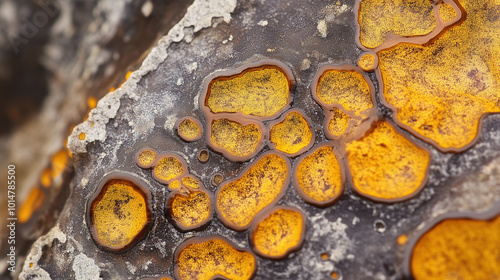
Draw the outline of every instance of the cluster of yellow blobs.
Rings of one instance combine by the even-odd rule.
[[[145,169],[152,168],[152,176],[159,182],[168,185],[168,189],[171,191],[168,195],[166,205],[167,219],[181,231],[186,231],[200,229],[207,225],[211,221],[213,214],[213,210],[212,195],[206,189],[198,178],[193,175],[188,174],[188,170],[186,162],[178,155],[169,153],[158,155],[156,151],[147,147],[136,154],[136,162],[138,166]]]

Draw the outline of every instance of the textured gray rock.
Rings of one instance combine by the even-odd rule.
[[[197,175],[212,193],[217,189],[209,184],[212,174],[221,173],[227,178],[236,177],[249,163],[235,164],[211,151],[209,163],[201,164],[197,159],[198,151],[207,147],[203,140],[187,144],[176,136],[173,125],[181,117],[193,116],[204,122],[204,117],[199,108],[199,98],[205,78],[216,71],[233,68],[265,58],[277,59],[289,65],[295,75],[297,86],[293,93],[293,107],[302,109],[316,125],[316,144],[326,140],[321,127],[323,120],[322,109],[312,99],[310,88],[314,74],[324,64],[354,64],[361,52],[354,43],[354,0],[335,3],[320,1],[265,1],[197,0],[188,9],[185,15],[149,53],[142,64],[120,88],[102,98],[87,120],[76,127],[69,138],[68,145],[74,156],[75,174],[71,184],[72,191],[53,229],[35,242],[26,258],[20,279],[30,279],[35,276],[57,279],[68,278],[84,279],[90,275],[106,279],[136,279],[141,277],[173,274],[175,249],[188,237],[215,234],[222,235],[241,247],[249,247],[247,233],[229,230],[216,218],[201,232],[179,233],[164,217],[164,206],[167,193],[165,187],[152,179],[150,171],[140,169],[135,163],[135,153],[146,146],[162,152],[175,152],[187,160],[192,174]],[[389,205],[372,202],[357,195],[348,188],[340,200],[330,207],[322,209],[306,204],[291,186],[280,203],[303,209],[308,218],[304,247],[284,260],[277,261],[259,258],[256,279],[329,279],[332,272],[339,273],[341,279],[403,279],[401,268],[403,247],[395,242],[401,233],[412,237],[420,227],[437,215],[452,211],[483,211],[500,199],[500,115],[489,115],[485,120],[479,140],[471,149],[459,154],[443,154],[428,145],[433,157],[427,186],[419,195],[408,201]],[[117,170],[130,173],[148,182],[153,196],[154,224],[146,238],[130,250],[120,255],[102,251],[93,242],[85,217],[85,206],[103,176]],[[389,111],[378,103],[381,111],[388,117]],[[322,252],[330,255],[326,261],[321,258]],[[85,132],[85,141],[78,137]],[[384,226],[375,226],[376,221]]]

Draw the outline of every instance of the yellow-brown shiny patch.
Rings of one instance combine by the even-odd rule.
[[[140,151],[136,158],[136,161],[139,166],[143,168],[147,168],[151,167],[156,159],[157,155],[156,151],[149,149],[145,149],[141,151]]]
[[[255,224],[250,233],[250,241],[254,252],[263,257],[268,258],[283,258],[293,251],[298,249],[301,246],[305,229],[305,218],[299,209],[289,207],[277,207]]]
[[[324,71],[318,81],[314,97],[322,106],[331,109],[335,105],[340,105],[348,111],[352,111],[355,115],[359,115],[362,112],[374,107],[371,96],[371,88],[364,76],[360,73],[354,70],[330,69],[325,71]]]
[[[391,40],[391,36],[419,36],[428,34],[433,31],[436,26],[436,20],[433,13],[433,7],[430,0],[414,0],[410,1],[402,0],[364,0],[360,2],[359,9],[358,20],[360,29],[359,32],[359,40],[364,47],[371,48],[375,48],[381,45],[387,40]]]
[[[90,215],[91,223],[95,236],[99,244],[106,248],[117,251],[130,246],[150,221],[148,216],[147,199],[141,191],[132,182],[124,180],[111,180],[102,188],[98,196],[91,203]]]
[[[253,124],[243,125],[237,122],[224,118],[215,120],[212,122],[211,131],[211,140],[213,145],[223,150],[225,156],[230,157],[244,157],[242,158],[250,157],[256,153],[258,148],[263,140],[263,133],[257,124]]]
[[[379,53],[380,78],[383,83],[383,94],[386,103],[396,112],[395,119],[399,124],[443,151],[460,151],[469,147],[478,135],[480,120],[484,114],[500,112],[500,69],[497,64],[500,59],[500,22],[498,14],[500,3],[494,0],[479,1],[471,0],[460,1],[467,14],[464,22],[448,30],[429,46],[420,46],[409,44],[401,44],[392,49]]]
[[[68,155],[66,150],[62,150],[58,152],[51,158],[52,175],[51,173],[51,175],[53,179],[57,178],[62,174],[66,167],[68,163]]]
[[[352,179],[352,185],[355,190],[362,195],[375,200],[386,201],[397,201],[409,198],[414,195],[424,184],[430,159],[429,153],[401,135],[390,125],[386,122],[379,121],[373,124],[373,130],[357,141],[352,141],[346,145],[348,164]]]
[[[242,230],[247,229],[254,218],[259,212],[277,202],[282,195],[288,184],[290,172],[289,167],[289,163],[287,159],[275,153],[267,153],[259,158],[256,162],[246,169],[240,177],[227,182],[220,187],[216,196],[216,209],[219,217],[226,226],[236,230]]]
[[[289,105],[291,99],[290,94],[290,83],[287,76],[283,70],[276,66],[269,65],[256,68],[248,69],[239,74],[228,77],[220,77],[211,81],[205,101],[205,105],[214,113],[233,113],[240,112],[248,116],[253,116],[267,118],[279,113],[283,108]]]
[[[32,216],[34,212],[40,208],[44,199],[45,195],[41,189],[37,186],[31,190],[31,191],[19,210],[17,218],[20,223],[24,223],[28,221]]]
[[[322,145],[317,148],[299,160],[294,173],[294,185],[299,194],[308,202],[318,206],[327,206],[333,203],[342,195],[344,188],[343,169],[331,145]]]
[[[465,219],[450,219],[442,221],[423,235],[415,245],[411,258],[411,270],[414,277],[418,280],[423,279],[427,280],[440,279],[500,279],[500,215],[495,218],[488,221]]]
[[[181,175],[185,172],[185,168],[182,162],[176,158],[172,156],[165,156],[158,161],[153,170],[153,174],[159,179],[166,182],[173,180]]]
[[[184,280],[208,280],[222,277],[228,279],[239,280],[250,279],[253,275],[256,269],[257,264],[256,259],[251,253],[237,249],[231,244],[217,236],[213,236],[206,238],[191,238],[176,251],[175,268],[176,278]]]
[[[360,57],[358,61],[358,65],[363,71],[367,72],[371,72],[375,70],[378,65],[378,59],[375,54],[371,53],[365,53]]]
[[[314,139],[308,120],[304,117],[300,111],[295,110],[289,112],[281,119],[271,127],[269,135],[270,142],[274,144],[274,148],[289,155],[297,155],[307,150],[307,148],[311,146]]]
[[[170,219],[174,221],[177,226],[183,230],[188,230],[201,227],[211,219],[212,215],[211,198],[205,191],[193,191],[185,194],[176,193],[169,197],[168,213]]]
[[[41,177],[40,178],[40,182],[42,186],[46,188],[50,187],[52,183],[51,170],[49,169],[45,169],[42,173]]]
[[[187,118],[183,118],[178,124],[177,127],[177,131],[180,137],[184,140],[189,142],[192,141],[198,140],[202,136],[203,132],[202,126],[201,126],[200,122],[195,119],[190,117],[185,117]]]

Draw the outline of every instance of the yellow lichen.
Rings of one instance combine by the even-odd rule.
[[[300,246],[303,240],[304,228],[304,218],[302,213],[292,208],[278,208],[271,213],[257,224],[255,228],[251,230],[250,238],[253,245],[253,250],[261,256],[269,258],[280,258],[284,257],[289,253]]]
[[[43,187],[50,187],[52,183],[51,170],[49,169],[45,169],[42,173],[42,174],[40,178],[40,182]]]
[[[20,223],[24,223],[28,221],[32,216],[35,211],[41,206],[44,199],[45,195],[42,190],[38,187],[34,187],[31,191],[27,198],[24,202],[19,210],[18,215],[18,220]]]
[[[448,22],[454,19],[457,15],[457,14],[455,10],[452,6],[445,3],[441,4],[439,9],[439,13],[444,22]]]
[[[97,105],[97,100],[96,98],[91,96],[91,98],[90,96],[87,100],[87,104],[90,109],[94,109]]]
[[[227,226],[238,230],[247,228],[256,215],[262,210],[268,206],[276,202],[285,189],[289,174],[287,160],[281,156],[271,153],[262,157],[249,168],[245,172],[242,176],[235,180],[230,181],[220,187],[219,191],[216,198],[216,204],[219,216]]]
[[[414,0],[410,1],[404,0],[364,0],[360,2],[358,20],[360,29],[359,34],[359,39],[362,45],[368,48],[375,48],[381,45],[387,40],[391,40],[391,35],[404,36],[414,36],[425,35],[433,31],[436,26],[436,20],[433,13],[433,7],[431,1],[427,0]]]
[[[82,132],[82,133],[79,134],[79,140],[85,140],[86,136],[86,134]]]
[[[325,146],[321,146],[299,161],[295,172],[296,180],[294,184],[300,195],[304,197],[309,202],[321,206],[326,206],[338,198],[343,193],[344,185],[343,187],[342,173],[343,171],[335,154],[332,146],[327,145]]]
[[[334,137],[338,137],[344,135],[347,130],[349,126],[349,121],[351,118],[341,110],[337,108],[333,108],[331,112],[331,117],[328,122],[328,132]]]
[[[429,153],[425,150],[417,146],[397,132],[392,126],[385,122],[378,122],[374,124],[373,130],[359,140],[346,144],[347,157],[352,179],[353,186],[356,191],[363,195],[376,200],[392,201],[396,201],[407,198],[415,194],[423,184],[425,180],[430,159]]]
[[[148,212],[146,203],[146,199],[143,194],[139,191],[135,185],[128,181],[122,180],[114,180],[107,183],[101,192],[92,203],[91,208],[91,217],[93,226],[98,240],[101,245],[111,249],[119,250],[130,245],[148,223]]]
[[[378,60],[375,54],[370,53],[366,53],[360,57],[358,61],[358,65],[363,71],[368,72],[374,71],[378,65]]]
[[[168,187],[171,189],[177,189],[181,186],[181,182],[177,180],[175,180],[171,182],[168,185]]]
[[[464,22],[450,29],[429,46],[401,44],[392,49],[379,53],[379,63],[383,86],[383,94],[387,103],[398,113],[394,117],[402,124],[440,149],[448,151],[458,151],[464,149],[473,142],[479,132],[479,124],[482,114],[500,112],[500,69],[497,64],[500,59],[500,22],[498,18],[499,1],[491,0],[481,1],[466,0],[460,1],[467,14]]]
[[[405,245],[408,241],[408,237],[406,235],[402,234],[403,235],[398,236],[397,241],[398,245]]]
[[[177,253],[176,260],[176,275],[183,280],[208,280],[223,277],[227,279],[240,280],[250,279],[255,272],[257,263],[255,257],[250,253],[244,251],[240,251],[236,249],[230,244],[219,238],[215,237],[204,241],[201,238],[199,242],[193,242],[185,246]]]
[[[211,216],[211,201],[210,197],[207,193],[200,191],[194,191],[187,194],[174,194],[169,208],[169,213],[174,221],[182,226],[182,228],[189,228],[198,227],[206,223]]]
[[[411,259],[411,271],[416,280],[423,279],[427,280],[440,279],[500,279],[500,216],[497,217],[488,221],[464,219],[450,219],[442,221],[423,235],[414,247]]]
[[[363,75],[353,70],[329,69],[324,72],[319,79],[315,94],[321,103],[327,106],[338,104],[348,111],[352,111],[357,115],[366,110],[373,108],[374,105],[371,96],[371,89],[367,81]]]
[[[51,158],[52,175],[51,173],[51,175],[53,179],[57,178],[62,174],[66,167],[68,163],[68,155],[66,151],[67,150],[62,150],[58,152]]]
[[[302,114],[297,111],[293,111],[286,114],[284,120],[274,125],[270,131],[270,141],[274,144],[276,149],[290,155],[294,155],[305,150],[310,145],[313,140],[313,134],[309,126],[308,122]]]
[[[145,149],[140,152],[137,157],[137,163],[142,167],[147,167],[151,166],[154,162],[157,156],[156,152],[150,149]]]
[[[276,66],[263,66],[261,67],[248,69],[239,74],[228,77],[221,77],[214,80],[210,83],[205,102],[205,105],[214,113],[231,113],[240,112],[245,115],[261,117],[270,117],[276,114],[290,103],[290,85],[286,74],[281,69]]]
[[[177,131],[180,137],[186,141],[193,141],[199,139],[202,135],[203,132],[199,122],[192,118],[187,117],[189,118],[185,118],[178,124]]]
[[[247,157],[255,153],[261,141],[262,141],[263,133],[257,125],[253,124],[243,125],[237,122],[232,121],[228,119],[218,119],[213,121],[211,129],[212,131],[211,140],[214,145],[223,149],[232,156],[237,157]]]
[[[195,178],[192,176],[187,176],[183,178],[182,177],[182,181],[181,179],[183,185],[188,187],[192,189],[199,189],[200,187],[200,181]]]
[[[174,157],[167,156],[160,159],[157,163],[153,170],[153,174],[159,179],[164,181],[168,181],[172,180],[176,178],[184,173],[185,169],[184,165],[179,160]]]

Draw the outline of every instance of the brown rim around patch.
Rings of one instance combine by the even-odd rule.
[[[204,131],[204,130],[203,126],[199,120],[193,117],[189,116],[179,119],[175,124],[175,128],[179,137],[186,142],[192,142],[201,139],[203,135]],[[200,128],[200,135],[194,138],[187,138],[182,135],[179,131],[179,125],[185,120],[189,120],[197,124]]]

